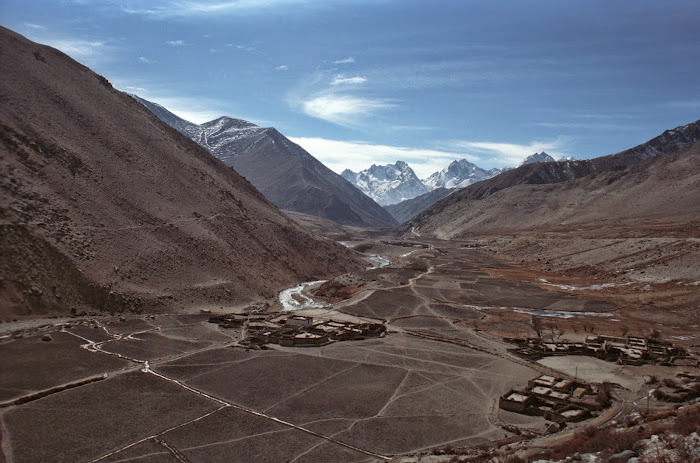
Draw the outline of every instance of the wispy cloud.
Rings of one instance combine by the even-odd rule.
[[[243,45],[239,44],[234,47],[240,50],[248,52],[252,52],[256,50],[256,48],[252,46],[248,45]]]
[[[606,130],[632,130],[639,129],[641,126],[630,124],[622,124],[610,122],[560,122],[536,122],[531,125],[542,127],[556,129],[573,129]]]
[[[76,39],[38,39],[37,41],[58,49],[74,58],[79,59],[103,54],[108,46],[105,41],[95,41]]]
[[[358,85],[366,83],[367,79],[364,77],[357,76],[353,77],[345,77],[342,75],[337,75],[329,84],[334,86],[343,85]]]
[[[680,101],[672,101],[665,104],[663,106],[674,108],[693,109],[700,108],[700,99],[694,98],[696,99],[691,99]]]
[[[285,65],[279,65],[281,66],[277,66],[275,69],[279,71],[285,71],[289,69],[289,66]]]
[[[157,19],[197,15],[199,16],[252,13],[269,10],[279,6],[290,5],[308,5],[313,4],[307,0],[213,0],[185,0],[173,1],[159,0],[155,1],[132,3],[121,8],[127,13],[147,16]]]
[[[157,62],[158,61],[156,61],[142,56],[138,58],[140,62],[142,62],[148,64],[153,64]]]
[[[183,96],[172,93],[165,93],[160,82],[156,84],[144,81],[136,82],[115,77],[112,81],[117,88],[126,90],[152,102],[157,103],[184,120],[198,124],[213,120],[224,115],[228,115],[249,121],[261,126],[271,125],[271,121],[258,118],[239,113],[236,109],[228,106],[221,99],[196,96]],[[160,90],[154,91],[148,89],[158,88]]]
[[[33,23],[28,22],[24,22],[23,25],[24,26],[27,28],[37,30],[45,30],[46,28],[45,26]]]
[[[348,57],[346,58],[334,61],[335,64],[351,64],[356,62],[355,58],[353,57]]]
[[[359,124],[362,119],[369,117],[380,111],[393,107],[394,104],[386,100],[375,99],[363,97],[332,93],[326,93],[318,95],[312,97],[303,102],[302,109],[305,114],[343,126],[355,126]]]
[[[473,162],[479,159],[464,153],[417,148],[374,144],[361,141],[342,141],[320,138],[290,137],[290,139],[304,148],[335,172],[340,173],[347,168],[356,172],[367,168],[374,164],[392,164],[399,160],[409,163],[419,177],[425,178],[433,173],[446,167],[454,160],[465,158]]]
[[[165,42],[168,45],[176,47],[185,45],[185,42],[182,40],[169,40]]]
[[[556,158],[570,155],[566,148],[569,140],[563,136],[559,138],[547,141],[535,141],[525,144],[521,144],[502,142],[480,141],[467,141],[463,140],[451,141],[446,145],[456,149],[471,152],[481,162],[480,166],[485,167],[491,167],[516,166],[528,156],[536,152],[544,151]]]

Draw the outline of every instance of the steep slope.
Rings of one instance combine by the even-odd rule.
[[[133,99],[113,89],[107,80],[54,49],[33,43],[15,33],[0,27],[0,58],[5,65],[0,82],[1,168],[0,223],[2,263],[0,267],[0,315],[67,312],[70,308],[96,310],[179,310],[185,308],[230,305],[273,295],[280,289],[293,283],[347,271],[360,265],[352,253],[336,243],[308,234],[268,202],[252,185],[199,146],[166,125]]]
[[[500,169],[492,169],[487,171],[464,159],[454,161],[446,168],[441,171],[434,173],[422,182],[430,189],[441,188],[462,188],[474,183],[490,178],[502,172]]]
[[[456,188],[437,188],[429,192],[411,199],[409,199],[393,205],[384,206],[385,209],[401,224],[411,219],[424,210],[428,208],[441,199],[454,192]]]
[[[700,120],[685,126],[668,131],[644,144],[617,154],[583,161],[566,161],[528,164],[485,181],[469,186],[441,200],[406,224],[403,229],[406,234],[412,230],[445,238],[489,230],[520,229],[567,224],[575,224],[593,220],[602,221],[650,217],[660,218],[666,216],[672,220],[696,219],[700,202],[697,174],[697,169],[679,169],[678,166],[689,165],[697,155],[697,143],[700,139]],[[637,184],[645,186],[638,189]]]
[[[412,169],[404,161],[398,161],[394,164],[382,165],[373,165],[369,168],[357,173],[347,169],[340,174],[359,189],[372,198],[379,204],[383,206],[394,204],[424,194],[430,190],[418,178]]]
[[[183,120],[159,105],[132,95],[161,119],[208,150],[219,159],[245,177],[273,203],[283,209],[324,217],[342,224],[359,226],[380,227],[397,225],[394,219],[370,198],[363,194],[340,176],[329,169],[298,145],[292,142],[274,128],[263,128],[249,122],[228,117],[224,117],[199,125]]]

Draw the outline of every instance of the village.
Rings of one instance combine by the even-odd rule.
[[[540,416],[561,426],[565,423],[580,421],[605,408],[609,405],[611,398],[609,388],[602,386],[596,388],[584,382],[573,379],[560,378],[548,375],[542,375],[529,381],[527,387],[522,390],[511,390],[499,398],[499,407],[505,410],[527,415]]]
[[[241,330],[241,345],[256,348],[269,344],[275,344],[286,347],[306,347],[323,346],[338,341],[359,340],[384,336],[387,328],[382,324],[376,323],[360,323],[332,320],[314,321],[314,317],[297,315],[283,315],[275,314],[271,315],[251,314],[229,314],[210,317],[209,322],[218,324],[223,328],[237,329]]]
[[[548,356],[573,355],[593,356],[604,360],[626,365],[633,365],[637,366],[649,363],[665,365],[678,365],[690,362],[697,366],[697,360],[690,358],[685,349],[675,346],[671,342],[657,338],[649,337],[629,336],[623,337],[596,334],[587,336],[583,342],[561,341],[546,341],[541,338],[513,339],[504,339],[508,342],[519,346],[508,350],[514,354],[529,360],[535,361]]]

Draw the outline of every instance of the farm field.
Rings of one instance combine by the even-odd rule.
[[[353,287],[328,306],[302,309],[293,314],[315,320],[385,324],[386,335],[360,340],[332,342],[314,347],[294,347],[271,344],[253,346],[246,341],[245,328],[226,329],[209,322],[210,313],[99,316],[43,323],[4,323],[0,328],[0,360],[4,373],[0,382],[2,445],[6,462],[236,462],[261,461],[328,462],[411,461],[413,455],[431,455],[442,450],[517,441],[521,433],[544,436],[548,420],[498,409],[499,397],[510,390],[522,388],[532,379],[544,373],[617,384],[616,393],[630,404],[645,392],[645,378],[651,374],[666,379],[691,367],[624,367],[588,357],[549,357],[535,363],[513,355],[503,337],[534,337],[538,329],[543,339],[579,339],[592,331],[620,336],[621,321],[631,309],[607,291],[575,291],[545,283],[556,279],[496,257],[488,249],[462,243],[429,241],[417,243],[414,249],[383,243],[379,249],[392,260],[390,265],[340,277],[329,288]],[[272,321],[284,316],[273,306],[255,315]],[[664,328],[680,339],[689,335],[687,327]],[[635,324],[632,328],[640,333],[654,325]],[[614,409],[599,420],[611,419],[620,410]],[[318,287],[307,290],[307,296],[315,299]]]

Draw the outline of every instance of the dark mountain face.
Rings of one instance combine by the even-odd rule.
[[[49,313],[73,308],[93,310],[176,310],[187,307],[227,306],[274,295],[279,290],[294,283],[350,270],[361,265],[350,251],[330,241],[309,234],[285,216],[244,179],[192,141],[166,125],[131,98],[113,89],[107,80],[54,49],[36,44],[0,27],[0,57],[5,66],[0,83],[0,123],[2,127],[0,203],[0,252],[3,258],[0,268],[0,315]]]
[[[640,202],[639,197],[654,194],[666,199],[676,196],[688,196],[677,190],[677,185],[669,185],[660,179],[656,184],[657,191],[639,191],[627,183],[614,182],[617,177],[625,175],[643,164],[639,171],[652,175],[655,168],[663,169],[664,163],[676,158],[667,156],[687,147],[696,146],[700,139],[700,120],[668,131],[641,145],[617,154],[588,160],[566,161],[526,164],[485,181],[466,187],[439,201],[406,224],[403,229],[407,234],[413,227],[425,233],[446,237],[457,236],[467,232],[506,228],[511,229],[533,227],[548,224],[555,220],[574,222],[585,216],[591,217],[596,216],[603,220],[635,211],[640,216],[647,214],[663,214],[670,209],[653,210],[660,202],[650,199]],[[607,191],[614,187],[600,186],[599,178],[609,178],[611,183],[615,183],[615,195],[629,199],[631,203],[640,204],[639,208],[632,208],[621,203],[606,209],[602,206]],[[573,197],[561,191],[571,191],[572,185],[577,185],[577,191],[581,198]],[[565,204],[559,204],[565,196],[570,201]],[[599,213],[595,211],[595,204],[602,205]],[[625,196],[634,190],[637,197]],[[590,210],[583,212],[584,202]],[[595,187],[595,193],[585,189]],[[598,202],[591,202],[591,198],[598,198]],[[692,171],[688,171],[689,176],[695,175]],[[623,185],[629,186],[622,192]],[[688,156],[694,156],[692,149]]]
[[[411,199],[403,201],[397,204],[385,206],[385,208],[399,223],[403,223],[411,219],[421,212],[429,207],[439,200],[447,196],[456,190],[453,188],[437,188],[429,192]]]
[[[249,122],[228,117],[224,117],[199,125],[185,121],[171,113],[161,106],[138,97],[132,96],[161,119],[208,150],[219,159],[245,177],[273,203],[282,209],[328,218],[342,224],[359,226],[378,227],[397,225],[395,220],[377,204],[340,176],[329,169],[298,145],[292,142],[274,128],[263,128]]]

